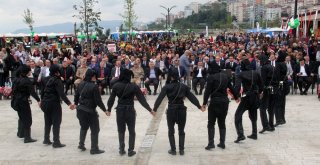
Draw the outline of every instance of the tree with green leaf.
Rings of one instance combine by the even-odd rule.
[[[124,20],[124,24],[129,31],[133,30],[134,24],[138,18],[134,10],[134,5],[136,4],[135,0],[124,0],[125,4],[124,2],[124,10],[125,8],[124,14],[120,14],[120,15]]]
[[[72,16],[76,18],[77,18],[81,21],[80,26],[81,27],[83,27],[87,40],[89,37],[89,28],[93,28],[94,30],[98,31],[98,29],[102,29],[101,28],[98,23],[101,19],[100,14],[101,16],[101,12],[97,11],[95,11],[95,5],[99,3],[99,1],[97,0],[82,0],[82,3],[79,5],[75,5],[73,6],[74,10],[78,12],[78,14]]]
[[[31,34],[31,41],[32,43],[32,39],[34,34],[33,30],[33,26],[35,22],[33,18],[33,15],[31,11],[27,8],[28,9],[24,11],[23,20],[23,22],[29,26]]]

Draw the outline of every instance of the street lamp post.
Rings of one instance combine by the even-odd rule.
[[[294,19],[298,18],[297,12],[298,4],[298,0],[295,0],[294,13],[293,19],[294,17]],[[297,31],[296,28],[292,30],[292,32],[295,39],[297,35],[297,33],[296,35]],[[297,28],[299,28],[298,26]]]
[[[167,11],[168,15],[167,16],[167,20],[166,29],[168,29],[168,25],[170,29],[170,11],[174,8],[178,6],[175,6],[175,5],[169,8],[166,7],[161,5],[160,7],[165,9]]]
[[[166,25],[166,29],[168,27],[168,23],[167,20],[168,16],[166,14],[162,13],[160,13],[164,16],[165,16]]]

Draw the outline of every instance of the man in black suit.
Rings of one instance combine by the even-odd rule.
[[[198,62],[198,66],[194,68],[193,73],[193,78],[192,82],[193,88],[195,92],[196,95],[198,95],[197,85],[200,84],[200,93],[198,94],[202,95],[202,92],[204,88],[206,81],[207,74],[207,70],[203,67],[203,63],[204,62],[200,61]]]
[[[156,68],[154,63],[152,62],[149,63],[149,68],[146,69],[145,76],[145,86],[147,89],[149,93],[150,96],[151,94],[150,84],[153,84],[154,86],[154,93],[152,94],[156,95],[157,93],[157,91],[159,83],[159,78],[161,74],[161,70],[158,68]]]
[[[230,55],[229,57],[229,61],[230,62],[226,63],[225,69],[229,69],[234,73],[236,69],[236,68],[238,65],[234,60],[234,55]]]
[[[141,62],[141,66],[146,72],[146,70],[149,66],[149,61],[148,63],[147,57],[148,56],[144,55]]]
[[[115,66],[112,68],[111,73],[110,88],[112,88],[112,87],[119,79],[121,72],[122,69],[121,64],[121,60],[117,60],[115,63]]]
[[[100,93],[103,95],[105,94],[104,88],[106,88],[109,83],[109,79],[111,75],[111,71],[109,67],[107,67],[106,62],[102,61],[100,63],[100,67],[95,70],[97,74],[97,85],[98,83]]]
[[[215,58],[216,65],[217,63],[220,68],[221,69],[225,69],[225,63],[222,61],[220,56],[218,54]]]
[[[61,81],[62,79],[63,84],[65,84],[65,94],[67,94],[69,89],[70,89],[71,84],[73,83],[74,73],[73,69],[68,65],[68,61],[63,61],[62,66],[60,69]]]
[[[310,79],[309,78],[311,74],[310,68],[308,64],[307,66],[305,63],[305,61],[306,60],[302,59],[300,60],[300,64],[296,69],[297,76],[298,80],[298,84],[300,92],[300,95],[307,95],[307,92],[311,85]],[[303,90],[304,87],[304,92]]]
[[[176,68],[179,74],[179,78],[180,82],[184,82],[186,74],[186,69],[185,71],[184,67],[180,66],[180,60],[181,59],[177,58],[173,60],[173,64],[171,65],[170,65],[169,69]],[[168,75],[166,83],[170,83],[171,81],[172,80],[170,75]]]

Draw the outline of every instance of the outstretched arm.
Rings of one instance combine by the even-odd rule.
[[[154,109],[152,109],[156,112],[160,105],[166,95],[167,88],[168,87],[164,86],[161,91],[158,97],[157,97],[156,101],[154,105]]]
[[[107,103],[109,113],[110,111],[111,113],[111,110],[113,106],[115,99],[116,95],[116,91],[113,87],[111,94]]]
[[[195,96],[193,93],[191,93],[190,89],[187,89],[186,92],[186,96],[191,102],[193,104],[199,108],[200,110],[201,108],[201,106],[199,101]]]
[[[141,105],[145,108],[150,112],[152,111],[151,107],[150,106],[147,102],[143,94],[140,89],[136,84],[135,87],[135,94],[137,98]]]

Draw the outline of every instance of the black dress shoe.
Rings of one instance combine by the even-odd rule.
[[[181,150],[179,151],[180,155],[184,155],[185,154],[184,150]]]
[[[272,132],[275,131],[275,128],[273,127],[269,128],[266,130]]]
[[[66,146],[65,144],[58,143],[54,143],[52,144],[53,148],[62,148]]]
[[[129,151],[128,154],[129,157],[131,157],[135,155],[136,153],[136,151]]]
[[[304,92],[303,95],[307,95],[307,92]]]
[[[238,137],[234,142],[235,143],[239,143],[241,141],[245,140],[245,137],[243,135],[242,137]]]
[[[17,133],[17,137],[20,138],[24,138],[24,135],[20,133],[21,134]]]
[[[254,140],[257,140],[257,135],[252,135],[254,134],[248,136],[246,137]]]
[[[24,143],[32,143],[38,141],[35,139],[29,138],[25,138],[24,141]]]
[[[220,148],[225,149],[225,144],[221,143],[220,142],[217,146]]]
[[[205,147],[206,150],[210,150],[216,147],[215,146],[213,143],[213,145],[209,145]]]
[[[90,154],[92,155],[97,154],[101,154],[105,152],[104,150],[96,149],[92,150],[90,150]]]
[[[79,149],[82,151],[85,151],[86,149],[84,145],[79,145],[78,148]]]
[[[45,140],[44,139],[43,144],[50,145],[53,143],[49,140]]]
[[[280,125],[280,122],[278,122],[273,126],[276,127]]]
[[[126,153],[126,151],[124,150],[120,150],[119,153],[121,156],[125,155]]]
[[[260,131],[258,132],[261,134],[262,134],[267,131],[268,128],[264,128]]]
[[[176,151],[170,150],[167,152],[172,155],[176,155]]]

